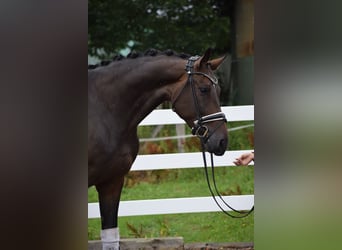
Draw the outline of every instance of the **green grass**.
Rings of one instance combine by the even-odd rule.
[[[214,212],[210,213],[201,213],[185,214],[144,216],[122,217],[119,218],[120,238],[132,238],[136,237],[141,238],[166,237],[173,237],[180,236],[184,238],[185,243],[198,242],[250,242],[254,241],[254,215],[252,214],[246,218],[240,219],[232,219],[218,212]],[[88,238],[99,239],[100,221],[92,218],[89,222],[89,227],[91,228],[91,232],[88,231]],[[89,234],[93,234],[91,238]]]
[[[247,242],[254,241],[254,217],[253,213],[247,217],[242,219],[233,219],[225,215],[221,212],[213,212],[209,213],[203,213],[160,215],[119,217],[120,238],[129,238],[140,237],[145,238],[182,236],[186,243],[195,242]],[[122,192],[121,200],[159,199],[164,198],[197,197],[210,196],[203,169],[187,169],[146,171],[142,173],[131,172],[126,179],[125,186]],[[254,194],[254,167],[217,167],[215,170],[217,185],[222,195],[227,195]],[[229,150],[248,149],[253,149],[253,127],[231,132]],[[88,219],[88,240],[100,239],[100,219]],[[174,151],[173,143],[167,143],[163,142],[158,144],[159,150],[166,152]],[[97,194],[94,187],[88,189],[88,202],[97,202]],[[159,136],[166,136],[174,134],[173,128],[167,127],[166,131],[161,131]],[[148,126],[141,131],[145,138],[152,130]],[[238,122],[230,125],[230,127],[234,127],[251,123]],[[188,144],[192,145],[194,137]],[[195,150],[188,147],[187,151]]]
[[[254,221],[253,214],[243,219],[233,219],[226,216],[220,212],[213,212],[211,213],[177,214],[171,215],[158,215],[144,216],[120,217],[119,222],[120,234],[122,238],[142,237],[144,238],[174,236],[182,236],[186,242],[236,242],[253,241],[254,228]],[[173,170],[161,181],[151,184],[146,182],[142,182],[135,184],[131,187],[124,187],[121,200],[128,200],[151,199],[183,197],[193,197],[210,196],[203,172],[203,169],[184,169],[180,170]],[[252,194],[254,193],[253,185],[254,173],[253,167],[221,167],[216,169],[215,173],[217,178],[218,189],[225,195]],[[99,239],[100,225],[100,219],[90,219],[88,229],[88,239]],[[89,189],[89,202],[96,202],[97,198],[95,188]]]

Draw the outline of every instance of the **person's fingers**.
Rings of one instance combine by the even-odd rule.
[[[234,162],[235,165],[241,165],[241,160],[240,159],[236,159]]]

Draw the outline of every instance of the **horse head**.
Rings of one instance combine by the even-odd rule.
[[[216,155],[222,155],[225,153],[228,143],[226,120],[224,113],[222,113],[219,100],[220,92],[220,87],[213,71],[217,69],[224,59],[224,57],[210,60],[211,51],[209,48],[202,57],[198,56],[194,56],[189,58],[186,64],[184,76],[181,79],[177,86],[178,86],[173,95],[172,102],[173,109],[192,129],[192,133],[200,138],[203,145],[207,151]]]

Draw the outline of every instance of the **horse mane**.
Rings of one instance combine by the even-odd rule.
[[[135,59],[135,58],[151,56],[153,57],[158,55],[175,56],[176,56],[183,59],[187,59],[191,56],[190,55],[185,53],[178,53],[170,49],[164,50],[166,51],[161,51],[156,49],[150,48],[143,53],[134,51],[131,52],[125,57],[120,54],[116,55],[110,60],[104,60],[97,64],[92,65],[88,65],[88,70],[94,69],[100,67],[105,66],[115,61],[119,61],[129,59]]]

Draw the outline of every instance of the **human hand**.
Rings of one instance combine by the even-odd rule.
[[[242,154],[239,158],[236,158],[236,159],[233,163],[238,166],[243,165],[248,165],[253,159],[254,161],[254,153],[252,152],[248,153],[246,153]]]

